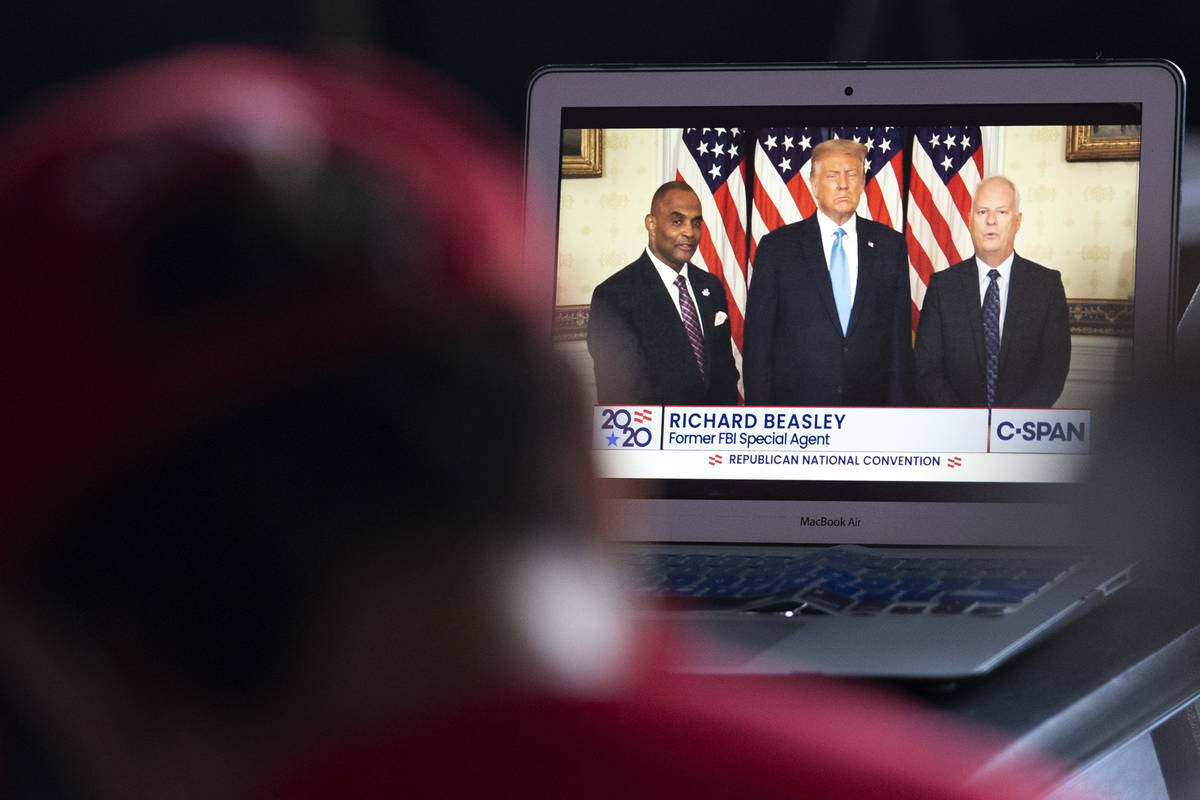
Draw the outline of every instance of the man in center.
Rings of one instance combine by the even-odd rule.
[[[815,146],[811,160],[810,179],[818,209],[814,215],[765,234],[758,247],[748,292],[744,340],[744,381],[747,405],[806,406],[898,406],[907,404],[912,373],[911,316],[906,250],[903,236],[889,227],[858,216],[856,210],[865,185],[866,147],[850,139],[830,139]]]

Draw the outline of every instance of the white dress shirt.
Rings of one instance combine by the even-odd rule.
[[[695,293],[688,275],[690,265],[686,265],[678,272],[657,258],[647,246],[646,252],[667,289],[669,294],[673,301],[682,323],[682,313],[679,300],[678,289],[675,283],[677,276],[681,274],[685,277],[685,281],[693,306],[697,311],[697,319],[702,316],[699,312],[699,307],[695,298]],[[700,319],[701,330],[702,334],[705,329],[705,323]]]

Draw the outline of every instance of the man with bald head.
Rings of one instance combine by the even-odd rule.
[[[639,258],[598,285],[592,295],[587,340],[594,367],[598,400],[600,404],[729,405],[738,403],[738,372],[733,358],[726,292],[719,278],[689,263],[700,243],[702,222],[700,200],[685,182],[673,181],[663,184],[655,193],[644,221],[649,243]]]
[[[1062,392],[1070,362],[1070,334],[1065,292],[1060,273],[1016,255],[1013,242],[1021,224],[1019,193],[1013,181],[998,175],[984,179],[977,187],[973,202],[970,227],[975,256],[932,275],[924,301],[915,343],[916,381],[921,401],[930,406],[1047,408],[1053,405]]]
[[[899,406],[907,403],[911,380],[911,308],[904,237],[889,227],[856,215],[866,178],[866,146],[845,138],[823,141],[813,149],[810,177],[818,212],[803,220],[779,228],[764,236],[757,248],[748,292],[743,355],[747,404],[757,405],[804,406]]]

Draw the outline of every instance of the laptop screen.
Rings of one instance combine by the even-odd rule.
[[[540,196],[557,222],[551,261],[555,347],[574,364],[591,400],[593,449],[619,535],[660,540],[952,544],[1048,543],[1074,530],[1072,505],[1087,478],[1089,457],[1103,442],[1113,393],[1166,368],[1174,307],[1181,78],[1167,64],[807,68],[546,70],[531,82],[527,164],[530,196]],[[677,269],[688,278],[681,288],[670,280]],[[989,268],[999,267],[989,302]]]

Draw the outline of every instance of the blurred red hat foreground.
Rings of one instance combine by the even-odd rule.
[[[431,320],[468,312],[474,296],[547,318],[551,302],[521,263],[520,187],[515,148],[473,103],[423,69],[359,54],[353,70],[278,53],[214,48],[122,70],[52,98],[0,136],[0,241],[4,241],[3,436],[6,465],[0,511],[0,570],[5,569],[49,511],[81,499],[170,432],[276,381],[298,380],[375,343],[382,329],[419,331]],[[236,175],[253,176],[253,186],[239,193],[228,186]]]

